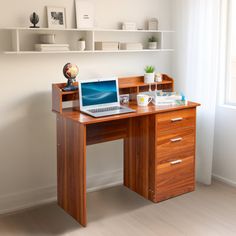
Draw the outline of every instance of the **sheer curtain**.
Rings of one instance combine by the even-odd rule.
[[[215,117],[215,111],[219,69],[219,49],[220,15],[221,0],[176,0],[173,9],[175,18],[176,38],[176,54],[174,58],[173,66],[174,73],[177,79],[177,87],[185,92],[187,99],[201,103],[201,107],[198,109],[197,128],[197,180],[206,184],[211,184],[213,152]]]

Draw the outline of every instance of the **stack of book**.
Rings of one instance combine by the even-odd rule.
[[[184,100],[183,96],[174,92],[157,92],[155,96],[154,95],[153,103],[156,105],[175,105],[176,103],[176,101],[182,101]]]
[[[69,51],[69,44],[35,44],[35,50],[38,51]]]
[[[119,42],[95,42],[95,50],[111,51],[115,51],[119,49]]]
[[[152,103],[157,106],[174,105],[185,105],[185,96],[181,94],[179,94],[175,92],[167,92],[157,91],[153,91],[144,93],[152,97]]]

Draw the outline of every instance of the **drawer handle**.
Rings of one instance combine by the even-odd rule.
[[[182,160],[178,160],[170,162],[171,165],[176,165],[182,163]]]
[[[179,142],[183,140],[183,138],[179,137],[181,138],[170,139],[170,140],[172,143]]]
[[[184,119],[181,117],[177,118],[175,118],[171,119],[171,122],[175,122],[182,121]]]

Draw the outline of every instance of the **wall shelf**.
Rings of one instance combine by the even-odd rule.
[[[71,54],[104,53],[120,53],[155,52],[170,52],[174,51],[171,47],[171,43],[169,43],[171,38],[169,34],[174,33],[174,31],[162,30],[132,30],[110,29],[95,28],[89,29],[77,29],[73,28],[65,29],[37,28],[13,27],[6,28],[1,28],[0,30],[5,31],[10,34],[12,41],[11,45],[8,49],[3,52],[6,54],[14,54],[18,55],[29,54]],[[56,43],[63,44],[69,44],[70,50],[68,51],[35,51],[34,45],[40,43],[39,38],[39,34],[48,34],[50,33],[56,35]],[[95,41],[115,41],[123,43],[126,42],[139,42],[143,44],[144,48],[143,50],[113,50],[109,51],[101,50],[95,50]],[[149,37],[154,36],[158,39],[158,48],[154,50],[147,49],[147,42]],[[81,37],[85,39],[86,43],[86,51],[77,51],[77,40]]]

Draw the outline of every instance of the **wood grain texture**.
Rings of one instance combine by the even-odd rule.
[[[101,123],[87,125],[87,145],[97,144],[100,143],[116,140],[121,139],[123,139],[128,136],[127,135],[128,127],[128,123],[126,119],[121,119],[123,120],[117,120],[109,122],[105,122]]]
[[[81,225],[86,226],[87,222],[86,213],[86,127],[80,123],[72,121],[73,120],[66,119],[59,115],[57,115],[57,170],[58,178],[57,176],[58,186],[58,204],[69,214],[78,221]]]
[[[196,109],[194,108],[192,109],[185,109],[181,110],[181,109],[176,111],[163,113],[164,114],[159,114],[156,116],[157,122],[157,130],[159,134],[162,132],[164,132],[179,128],[194,127],[195,125],[196,113]],[[172,119],[177,119],[180,118],[183,120],[172,121]]]
[[[62,116],[66,118],[71,119],[77,122],[84,124],[95,124],[103,122],[111,121],[129,118],[143,116],[149,115],[156,114],[166,113],[174,111],[178,111],[182,110],[184,115],[186,109],[187,114],[189,109],[191,108],[195,108],[201,104],[190,102],[189,101],[187,105],[165,106],[157,106],[150,104],[149,106],[145,107],[139,107],[136,102],[134,102],[129,104],[130,108],[135,110],[135,112],[134,113],[130,113],[119,115],[107,116],[105,117],[95,118],[83,113],[77,108],[73,108],[63,109]],[[169,127],[170,125],[170,121],[164,123],[164,126]],[[172,128],[175,128],[177,124],[173,124]],[[182,126],[187,125],[185,122],[185,125],[183,124]],[[192,118],[194,117],[190,118],[188,119],[194,119]]]
[[[134,118],[129,119],[128,124],[128,137],[125,139],[124,144],[124,185],[147,199],[149,195],[149,162],[150,156],[155,156],[155,145],[153,145],[155,142],[155,129],[153,129],[155,122],[155,116],[145,116],[141,117]]]
[[[65,92],[61,90],[66,86],[66,83],[58,83],[56,84],[52,84],[52,110],[55,112],[62,113],[63,107],[63,102],[74,101],[78,101],[79,99],[79,94],[78,90],[74,91],[71,91]],[[120,78],[118,80],[119,84],[119,88],[120,94],[136,94],[143,91],[148,91],[149,87],[149,84],[145,84],[144,81],[144,76],[134,76],[130,77]],[[174,80],[170,77],[169,76],[164,74],[163,77],[163,81],[161,82],[155,82],[151,85],[153,90],[157,89],[162,90],[174,91]],[[78,87],[78,82],[75,82],[74,85]],[[131,97],[136,99],[136,95]],[[73,104],[72,106],[73,108],[77,105]]]
[[[194,156],[195,154],[195,128],[193,127],[194,128],[189,128],[175,129],[168,131],[170,132],[160,133],[159,135],[159,129],[157,133],[156,147],[157,161],[158,164],[166,162],[184,158],[190,156]],[[174,139],[182,139],[179,141],[173,142]]]
[[[138,107],[136,103],[131,103],[129,106],[137,111],[136,112],[127,114],[96,118],[91,117],[82,113],[77,109],[67,109],[63,110],[62,114],[57,114],[58,169],[58,203],[64,210],[75,218],[81,225],[86,226],[87,222],[86,215],[86,145],[104,142],[124,138],[124,185],[147,199],[157,202],[194,190],[194,176],[195,164],[194,166],[195,142],[196,108],[199,104],[189,102],[187,106],[176,106],[158,107],[151,105],[147,107]],[[180,136],[184,139],[179,144],[181,146],[170,145],[169,139],[176,138]],[[172,160],[172,153],[174,157],[173,160],[182,157],[182,163],[173,166],[167,161]],[[179,121],[173,123],[170,119],[180,117],[184,118]]]
[[[157,166],[156,171],[157,184],[156,185],[156,202],[162,201],[172,197],[174,197],[184,193],[193,191],[195,188],[195,175],[194,171],[195,161],[194,155],[190,157],[182,159],[182,163],[176,164],[174,165],[169,162],[170,163],[165,163]]]

